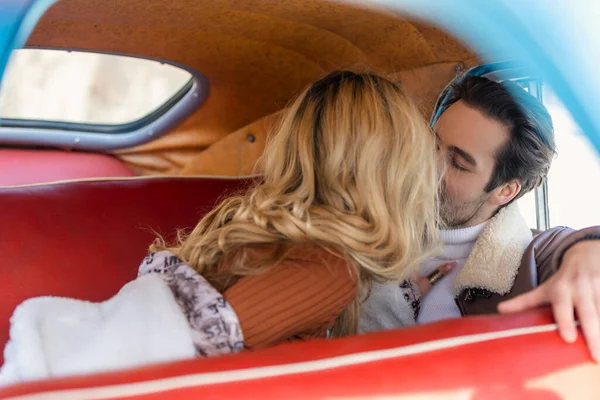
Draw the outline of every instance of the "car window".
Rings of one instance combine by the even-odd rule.
[[[548,86],[543,86],[543,101],[553,118],[558,154],[551,167],[548,178],[548,207],[551,226],[565,225],[578,229],[588,226],[600,224],[600,209],[598,201],[600,197],[600,161],[594,148],[578,126],[573,120],[569,112],[561,103]]]
[[[517,202],[529,225],[533,228],[537,227],[536,217],[544,212],[548,212],[549,226],[567,226],[578,229],[593,225],[600,225],[600,207],[598,207],[598,198],[600,198],[600,160],[594,148],[578,126],[573,120],[569,112],[547,85],[541,85],[542,100],[552,117],[555,131],[555,137],[558,153],[552,164],[547,181],[547,201],[544,206],[543,202],[536,206],[536,195],[534,191],[527,194]]]
[[[533,229],[538,229],[537,220],[537,215],[536,198],[535,191],[531,191],[526,194],[517,201],[522,214],[529,227]]]
[[[28,48],[14,51],[4,76],[0,90],[0,118],[12,120],[12,125],[34,121],[82,124],[117,125],[128,124],[139,120],[155,112],[192,84],[192,75],[184,69],[152,60],[108,54]]]

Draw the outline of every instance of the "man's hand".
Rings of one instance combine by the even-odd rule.
[[[559,271],[546,282],[530,292],[499,304],[498,309],[500,313],[513,313],[533,308],[545,304],[550,304],[560,333],[564,340],[569,343],[573,343],[577,337],[577,331],[574,316],[576,310],[590,352],[595,361],[600,361],[600,240],[590,240],[577,243],[565,252]]]

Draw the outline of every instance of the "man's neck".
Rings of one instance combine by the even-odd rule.
[[[489,221],[485,221],[481,223],[476,225],[466,227],[446,229],[439,231],[439,235],[442,242],[446,244],[454,244],[470,242],[474,242],[478,237],[487,225]]]
[[[474,216],[465,223],[457,225],[444,227],[447,230],[464,229],[480,225],[489,221],[496,215],[499,210],[495,210],[492,214],[488,214],[484,215],[480,214]]]

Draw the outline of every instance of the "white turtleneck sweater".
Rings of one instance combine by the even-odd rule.
[[[452,292],[453,282],[469,256],[477,239],[487,224],[485,222],[476,226],[458,229],[440,231],[439,236],[444,245],[440,255],[425,262],[420,267],[420,275],[424,277],[443,264],[454,261],[458,264],[449,275],[441,279],[425,296],[420,299],[420,309],[416,323],[423,323],[460,317],[461,315]],[[403,291],[399,284],[380,284],[374,283],[370,295],[361,307],[360,325],[359,332],[369,332],[392,329],[408,326],[414,323],[413,315],[414,311],[409,303],[404,297]]]
[[[420,324],[446,319],[461,317],[460,311],[455,301],[452,290],[454,280],[465,263],[471,252],[477,239],[487,224],[487,222],[471,227],[449,230],[443,230],[439,231],[439,236],[444,245],[443,249],[440,255],[425,262],[420,266],[420,276],[426,276],[443,264],[451,262],[457,262],[457,266],[445,277],[438,282],[420,301],[420,309],[417,321]]]

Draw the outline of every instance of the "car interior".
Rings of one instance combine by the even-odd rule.
[[[103,302],[136,276],[138,265],[157,234],[172,240],[177,230],[190,228],[225,195],[247,188],[260,174],[257,165],[270,132],[288,103],[306,86],[328,72],[338,69],[365,69],[394,78],[416,99],[425,117],[430,119],[439,96],[450,82],[465,71],[484,63],[483,58],[451,35],[432,24],[372,7],[330,0],[107,0],[60,0],[42,15],[20,52],[43,50],[126,56],[171,65],[187,72],[189,83],[133,120],[116,123],[25,118],[0,115],[0,187],[2,278],[0,282],[0,345],[8,341],[10,316],[19,303],[34,296],[61,296]],[[584,363],[585,344],[567,348],[555,335],[536,339],[526,336],[485,344],[480,342],[438,353],[417,346],[424,341],[441,341],[454,335],[485,335],[502,329],[526,329],[548,325],[552,320],[547,309],[512,317],[484,317],[346,339],[286,345],[264,351],[213,360],[192,360],[164,365],[0,388],[0,398],[35,398],[35,394],[69,398],[177,398],[301,398],[294,394],[302,387],[307,398],[368,398],[373,395],[400,398],[445,398],[496,399],[541,394],[539,398],[566,384],[585,384],[598,377],[598,370]],[[358,354],[374,355],[369,364],[341,364],[337,369],[320,374],[318,364],[329,358],[349,360]],[[481,352],[492,352],[498,360],[498,374],[478,368],[477,359]],[[301,374],[269,375],[267,369],[292,365],[315,368]],[[527,357],[538,357],[540,364],[520,363],[516,348],[538,343]],[[384,353],[407,347],[410,368]],[[228,371],[256,369],[256,378],[240,379]],[[444,374],[453,365],[452,381]],[[9,62],[5,80],[14,73]],[[80,392],[100,388],[106,392]],[[141,391],[127,392],[133,385]],[[513,391],[504,391],[509,382]],[[410,379],[397,379],[402,374]]]

